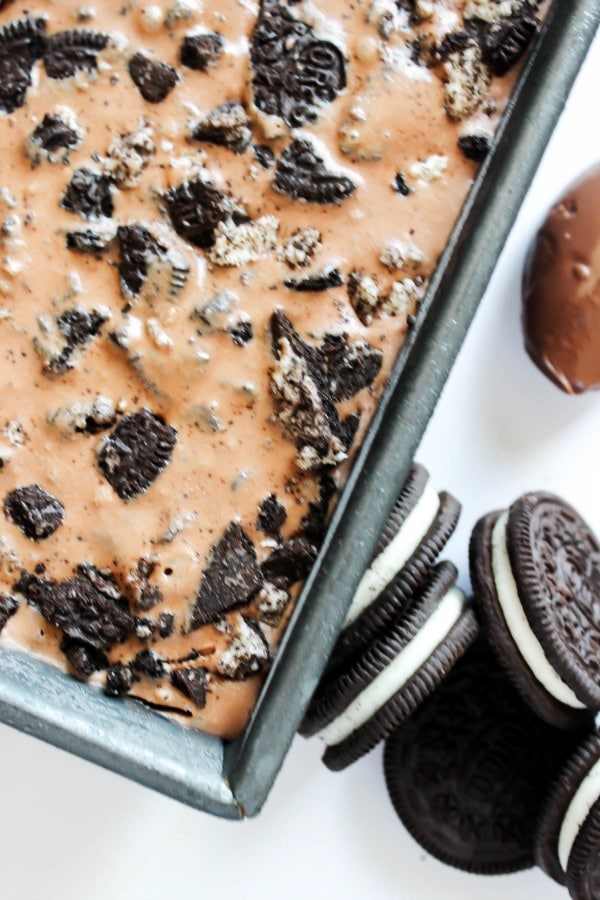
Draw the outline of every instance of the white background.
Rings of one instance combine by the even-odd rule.
[[[344,773],[331,774],[321,765],[319,745],[297,738],[261,817],[241,824],[225,822],[198,813],[0,725],[0,896],[5,900],[196,900],[207,896],[245,900],[325,898],[329,900],[459,900],[487,900],[567,897],[565,892],[536,871],[490,879],[468,876],[443,866],[427,856],[406,834],[388,802],[381,769],[381,751],[376,751]],[[417,457],[429,467],[435,487],[451,489],[465,506],[460,526],[446,553],[460,567],[462,584],[468,586],[467,545],[470,528],[484,511],[509,504],[523,490],[546,489],[564,495],[600,532],[600,394],[575,398],[563,395],[539,374],[523,352],[519,321],[520,275],[527,245],[553,199],[585,167],[600,158],[598,94],[600,83],[600,40],[598,36],[500,262]]]

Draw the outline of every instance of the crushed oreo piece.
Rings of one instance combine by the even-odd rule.
[[[131,668],[136,672],[152,679],[156,679],[161,677],[165,674],[166,670],[164,661],[152,650],[146,649],[137,653],[131,663]]]
[[[331,394],[336,403],[347,399],[373,383],[381,368],[383,357],[382,351],[370,345],[365,341],[360,339],[351,342],[346,335],[327,334],[319,348],[320,353],[323,359],[329,383]]]
[[[47,421],[56,426],[66,435],[72,435],[78,433],[97,434],[111,427],[115,424],[117,416],[113,401],[102,395],[96,395],[91,403],[77,403],[60,408],[47,414]]]
[[[258,622],[240,615],[232,641],[222,653],[217,664],[217,670],[220,675],[235,680],[243,680],[262,671],[272,658],[267,641]]]
[[[128,65],[129,74],[145,100],[150,103],[157,104],[163,101],[174,88],[178,81],[178,75],[176,70],[166,63],[155,60],[141,52],[137,52],[131,58]]]
[[[277,627],[281,620],[290,600],[290,595],[288,591],[267,581],[257,596],[256,609],[256,616],[259,621],[271,627]]]
[[[356,185],[348,176],[335,174],[328,169],[310,141],[304,139],[295,141],[284,150],[277,164],[274,179],[274,185],[277,190],[288,195],[294,199],[300,198],[312,202],[322,204],[343,202],[355,191]]]
[[[228,100],[215,108],[196,124],[192,128],[191,136],[193,140],[204,142],[226,147],[238,154],[243,153],[248,147],[252,139],[252,133],[248,116],[243,106],[235,100]]]
[[[8,621],[16,612],[19,607],[19,602],[13,595],[0,594],[0,633]]]
[[[130,667],[121,663],[117,663],[110,666],[106,672],[106,680],[104,692],[107,696],[115,697],[119,697],[128,693],[131,688],[133,681],[132,671]]]
[[[210,560],[203,574],[191,618],[191,631],[210,622],[216,622],[226,611],[248,604],[254,595],[262,586],[264,579],[257,561],[255,549],[239,523],[234,521],[229,524],[220,540],[213,546]]]
[[[380,290],[378,285],[374,278],[360,271],[352,271],[348,279],[347,288],[349,301],[357,316],[364,325],[370,325],[374,315],[380,302]]]
[[[254,102],[257,108],[265,114],[280,117],[291,129],[315,121],[323,106],[333,101],[346,84],[346,64],[340,49],[333,43],[317,38],[311,26],[295,18],[289,10],[275,0],[262,0],[258,19],[251,38],[250,53]]]
[[[249,221],[244,209],[233,199],[211,184],[196,179],[184,183],[168,191],[164,196],[169,216],[173,226],[178,235],[198,247],[205,249],[212,247],[215,241],[215,230],[218,224],[231,218],[236,225]]]
[[[163,295],[173,298],[184,289],[189,273],[189,265],[181,253],[173,247],[169,247],[154,236],[147,228],[140,224],[120,226],[117,231],[117,238],[120,254],[119,269],[121,292],[127,300],[143,294],[143,298],[151,304],[156,298]]]
[[[215,67],[218,63],[223,52],[224,41],[221,35],[217,33],[206,33],[202,34],[185,35],[180,50],[180,60],[181,64],[193,70],[206,72]]]
[[[174,687],[180,691],[190,699],[200,708],[204,708],[206,704],[206,698],[208,685],[210,676],[207,670],[203,667],[182,667],[175,670],[171,673],[171,681]]]
[[[139,183],[140,177],[151,161],[156,151],[156,146],[153,139],[151,126],[146,122],[136,130],[117,135],[111,143],[106,157],[103,161],[104,174],[114,182],[119,188],[126,189],[133,188]]]
[[[284,260],[290,268],[304,267],[308,265],[310,261],[321,246],[321,234],[317,229],[310,227],[296,230],[285,242],[282,249],[282,255]]]
[[[261,502],[258,513],[257,522],[257,528],[266,534],[274,536],[279,536],[281,527],[285,522],[287,518],[287,512],[285,506],[279,502],[274,494],[270,494]]]
[[[320,272],[314,273],[298,279],[294,278],[289,278],[284,280],[284,285],[289,289],[300,292],[320,292],[338,287],[344,284],[344,278],[337,267],[331,267]]]
[[[20,487],[7,494],[4,501],[4,512],[8,519],[18,526],[26,537],[38,541],[46,539],[52,535],[63,522],[65,510],[61,502],[38,484],[35,483],[24,487]]]
[[[88,254],[98,258],[109,249],[112,240],[112,236],[89,229],[70,232],[66,234],[66,248],[72,251],[83,254]]]
[[[97,59],[100,52],[105,49],[108,44],[108,35],[93,31],[82,29],[75,29],[54,34],[47,39],[44,55],[44,64],[48,77],[55,79],[62,79],[73,77],[79,70],[94,71],[97,67]]]
[[[67,211],[80,215],[84,218],[91,219],[105,217],[112,217],[114,208],[112,196],[112,186],[110,180],[103,175],[83,166],[75,171],[60,204]]]
[[[24,105],[27,91],[31,84],[31,75],[34,62],[42,56],[46,39],[45,35],[46,23],[43,19],[26,18],[15,22],[12,22],[0,29],[0,110],[10,113]]]
[[[260,145],[254,145],[253,149],[256,160],[263,169],[267,169],[274,165],[275,160],[275,156],[272,149],[267,144],[262,144]]]
[[[163,598],[163,594],[158,585],[144,584],[141,588],[137,604],[139,609],[147,611],[157,605]]]
[[[274,399],[276,415],[289,437],[296,442],[298,467],[304,470],[317,470],[325,466],[337,465],[346,458],[341,434],[339,417],[329,390],[328,381],[320,355],[317,351],[302,340],[285,314],[279,310],[271,316],[271,332],[273,349],[276,365],[270,370],[270,388]]]
[[[484,160],[490,148],[490,140],[488,136],[483,134],[479,135],[469,135],[463,136],[458,139],[458,146],[466,158],[476,162],[480,162]]]
[[[159,615],[158,622],[158,629],[160,637],[163,638],[169,637],[173,632],[175,619],[173,613],[167,612],[163,612]]]
[[[360,422],[360,413],[352,413],[342,420],[341,425],[342,439],[343,445],[347,453],[349,453],[353,445],[358,429]]]
[[[479,45],[475,40],[471,40],[464,49],[450,54],[444,64],[444,104],[448,117],[454,121],[460,121],[470,116],[478,109],[486,94],[491,77],[491,69],[484,63]]]
[[[232,338],[233,343],[237,346],[245,346],[253,337],[253,330],[252,323],[247,320],[241,320],[233,325],[228,330]]]
[[[117,598],[113,593],[114,587],[105,589],[96,584],[80,571],[76,576],[64,581],[45,580],[25,573],[13,587],[15,591],[24,595],[29,603],[39,609],[44,618],[56,627],[62,630],[67,637],[82,644],[106,652],[115,644],[124,642],[134,631],[134,621],[124,597],[117,592]]]
[[[291,538],[273,551],[263,562],[261,567],[265,580],[280,588],[286,589],[307,576],[317,556],[317,547],[305,535],[298,535]]]
[[[136,638],[141,641],[148,641],[153,637],[156,629],[156,621],[150,617],[141,617],[137,616],[134,618]]]
[[[300,523],[301,534],[306,538],[316,547],[320,547],[324,539],[327,526],[330,502],[337,492],[336,482],[328,475],[322,475],[319,480],[319,500],[309,502],[308,510]],[[350,416],[342,422],[342,429],[347,421],[354,417]]]
[[[111,434],[102,441],[98,454],[98,466],[121,500],[129,500],[146,491],[168,464],[177,440],[177,430],[163,421],[164,420],[144,407],[137,412],[124,416]]]
[[[398,193],[403,196],[407,196],[411,193],[411,189],[408,186],[405,181],[404,175],[399,172],[394,176],[393,183],[393,189]]]
[[[489,66],[495,76],[501,77],[506,74],[523,55],[537,31],[539,26],[539,20],[531,14],[530,7],[526,4],[524,8],[509,18],[492,22],[485,31],[481,49],[484,63]]]
[[[65,638],[61,643],[61,649],[77,676],[82,679],[88,679],[93,673],[107,668],[109,664],[107,657],[102,651],[76,640]]]
[[[47,113],[28,138],[26,146],[27,154],[34,164],[38,165],[44,159],[54,162],[67,162],[70,150],[81,144],[82,132],[73,122],[67,122],[62,116],[57,114]]]
[[[44,373],[50,375],[63,374],[74,367],[73,357],[77,349],[83,348],[91,339],[97,336],[107,317],[107,312],[103,310],[94,310],[88,311],[80,307],[75,307],[64,312],[54,322],[51,318],[39,317],[38,322],[43,333],[43,337],[34,337],[34,348],[44,361]]]

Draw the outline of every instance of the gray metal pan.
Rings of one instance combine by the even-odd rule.
[[[232,819],[256,814],[264,803],[328,657],[362,571],[369,562],[379,534],[407,474],[411,461],[568,93],[600,21],[600,0],[554,0],[548,18],[519,80],[489,156],[480,171],[433,278],[415,326],[403,348],[373,422],[336,509],[323,549],[304,587],[250,723],[240,739],[227,745],[218,739],[183,728],[132,701],[114,702],[39,660],[6,647],[0,648],[0,720],[197,808]]]

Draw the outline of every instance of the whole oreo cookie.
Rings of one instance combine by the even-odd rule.
[[[322,761],[332,770],[343,769],[372,749],[410,716],[442,681],[477,636],[478,628],[474,615],[462,592],[455,587],[456,569],[451,563],[443,562],[433,570],[420,589],[386,630],[377,637],[365,651],[341,669],[323,678],[316,691],[300,730],[304,736],[318,735],[328,744]]]
[[[360,582],[348,612],[344,626],[332,655],[330,669],[353,657],[389,626],[392,621],[407,605],[411,597],[423,582],[454,529],[460,515],[460,504],[453,496],[445,492],[438,495],[429,482],[429,474],[422,465],[415,463],[386,523],[373,559]]]
[[[491,875],[515,871],[533,866],[533,830],[547,787],[572,748],[575,734],[556,729],[536,717],[515,691],[484,642],[479,640],[456,665],[446,680],[406,724],[392,735],[385,746],[384,765],[386,782],[393,805],[404,825],[422,846],[441,861],[467,871]]]
[[[596,733],[587,738],[569,759],[551,786],[537,824],[535,842],[535,861],[548,875],[561,884],[566,884],[572,897],[576,900],[595,900],[600,894],[600,735]]]
[[[573,726],[591,718],[591,710],[600,710],[600,544],[588,525],[571,506],[556,496],[544,493],[531,493],[521,496],[507,511],[486,515],[475,525],[470,544],[470,567],[476,602],[492,645],[523,696],[541,716],[559,727]]]

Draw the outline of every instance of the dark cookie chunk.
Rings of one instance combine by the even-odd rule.
[[[237,626],[232,640],[228,647],[222,652],[217,665],[217,670],[220,675],[235,680],[243,680],[263,670],[270,661],[271,655],[267,641],[258,622],[252,619],[241,616],[237,622]]]
[[[340,425],[341,431],[341,439],[345,452],[348,453],[352,447],[360,424],[360,413],[354,413],[349,415],[341,421]]]
[[[324,360],[330,391],[335,402],[340,402],[354,395],[364,388],[372,384],[381,369],[383,355],[382,351],[361,340],[349,341],[346,335],[339,335],[327,334],[319,348],[320,353]]]
[[[324,539],[328,520],[330,503],[337,492],[337,486],[335,481],[329,474],[322,474],[319,479],[319,496],[317,500],[309,503],[307,512],[300,522],[301,534],[316,546],[320,547]]]
[[[247,320],[242,320],[231,326],[228,330],[233,342],[237,346],[245,346],[253,337],[253,330],[252,323]]]
[[[16,612],[19,606],[18,600],[13,595],[0,594],[0,633],[8,621]]]
[[[252,139],[252,133],[248,116],[243,106],[235,100],[229,100],[219,105],[194,126],[191,135],[192,139],[226,147],[238,154],[243,153],[248,147]]]
[[[166,671],[164,662],[153,650],[142,650],[135,656],[130,665],[133,671],[146,676],[152,679],[157,679],[163,676]]]
[[[279,502],[273,493],[264,499],[260,504],[257,521],[257,528],[267,534],[275,536],[279,535],[281,527],[285,522],[287,518],[287,512],[285,506]]]
[[[23,594],[29,603],[38,608],[46,620],[63,631],[66,637],[99,651],[108,651],[114,644],[123,642],[134,632],[134,621],[129,611],[126,600],[118,591],[115,582],[107,579],[93,581],[80,571],[73,577],[60,583],[25,574],[14,586],[15,591]]]
[[[177,440],[177,430],[147,409],[143,409],[125,416],[108,437],[104,439],[98,452],[98,466],[121,500],[128,500],[146,491],[168,464]]]
[[[106,672],[106,679],[104,691],[107,696],[115,697],[119,697],[128,693],[131,688],[133,681],[132,671],[129,666],[117,663],[110,666]]]
[[[44,360],[44,373],[50,375],[63,374],[74,367],[73,357],[78,348],[84,347],[90,340],[98,335],[103,324],[106,320],[105,313],[94,310],[89,312],[79,307],[64,311],[55,322],[59,335],[53,334],[48,335],[47,343],[42,339],[33,339],[37,351]]]
[[[131,57],[128,67],[129,74],[139,90],[142,96],[147,102],[155,104],[162,102],[174,88],[178,81],[178,75],[176,70],[166,63],[152,59],[143,53],[138,52]]]
[[[402,196],[407,196],[411,193],[411,189],[408,186],[405,181],[404,175],[398,171],[395,176],[393,180],[393,189]]]
[[[0,110],[10,113],[24,105],[28,88],[31,84],[31,74],[34,63],[43,55],[46,38],[45,39],[46,22],[42,19],[27,18],[9,24],[0,29]]]
[[[75,170],[60,205],[70,212],[80,215],[84,218],[91,218],[112,217],[114,208],[112,196],[112,186],[110,180],[101,174],[90,169],[84,167]]]
[[[61,649],[77,676],[82,679],[88,679],[93,673],[107,668],[109,664],[108,660],[105,654],[101,651],[84,643],[66,638],[61,642]]]
[[[144,617],[134,616],[136,638],[141,641],[148,641],[153,637],[156,629],[156,623],[154,619],[150,617]]]
[[[334,267],[316,273],[310,274],[302,278],[289,278],[284,280],[284,285],[289,289],[300,292],[319,292],[338,287],[344,284],[344,278],[338,268]]]
[[[241,224],[249,220],[247,215],[239,204],[211,184],[198,180],[184,182],[179,186],[168,191],[164,197],[172,224],[178,235],[198,247],[205,249],[212,247],[215,241],[215,230],[218,224],[230,218],[237,224]]]
[[[47,113],[40,124],[38,124],[28,139],[28,153],[35,165],[39,164],[44,157],[52,161],[59,159],[65,162],[68,158],[68,151],[78,146],[81,141],[81,131],[74,128],[63,119],[60,115]]]
[[[328,382],[319,353],[303,341],[282,311],[276,311],[271,318],[271,332],[274,356],[278,364],[270,371],[270,385],[277,417],[290,438],[295,441],[298,450],[297,461],[299,468],[306,471],[339,464],[346,456],[339,417],[329,390]]]
[[[258,20],[251,38],[250,55],[253,73],[252,85],[255,105],[262,112],[282,118],[292,128],[315,121],[322,106],[333,101],[338,93],[346,87],[345,61],[340,49],[331,42],[316,38],[312,27],[296,19],[290,11],[274,0],[262,0]]]
[[[151,304],[156,298],[175,297],[185,288],[190,269],[187,261],[178,249],[163,244],[141,224],[126,226],[120,226],[117,231],[117,240],[120,254],[119,269],[121,291],[124,297],[129,300],[143,294],[145,300]]]
[[[191,619],[191,630],[216,621],[227,611],[248,604],[264,582],[263,575],[257,561],[255,549],[238,522],[231,522],[218,542],[213,546],[210,560],[202,577]]]
[[[495,76],[504,76],[522,56],[539,28],[539,21],[530,11],[526,3],[522,10],[508,18],[492,22],[485,30],[481,45],[482,57],[485,64],[489,66]]]
[[[259,164],[263,169],[267,169],[274,165],[275,160],[275,156],[272,149],[268,145],[263,144],[259,145],[255,145],[253,149],[256,159]]]
[[[66,242],[67,249],[78,253],[91,255],[98,258],[108,250],[112,241],[112,238],[91,229],[71,232],[67,233]]]
[[[217,33],[203,33],[205,34],[186,35],[182,42],[180,50],[180,61],[182,65],[197,71],[206,72],[215,67],[218,63],[223,52],[224,41],[221,35]]]
[[[108,36],[98,32],[81,29],[75,29],[54,34],[48,38],[44,55],[44,65],[48,76],[53,79],[62,79],[72,77],[80,70],[93,71],[97,68],[97,58],[100,52],[105,49],[108,43]]]
[[[520,699],[482,641],[470,650],[426,703],[387,741],[384,757],[386,782],[394,808],[407,829],[425,849],[444,862],[467,871],[485,874],[501,874],[528,868],[533,864],[533,830],[546,789],[572,744],[572,737],[539,720]]]
[[[307,576],[316,558],[318,550],[314,543],[307,536],[299,535],[289,539],[271,553],[264,561],[261,566],[265,579],[280,588],[286,588],[303,579]]]
[[[159,614],[158,623],[158,629],[160,637],[163,638],[169,637],[174,631],[174,626],[175,618],[173,614],[168,612],[163,612]]]
[[[204,708],[206,704],[206,698],[208,685],[210,676],[207,669],[200,667],[195,668],[187,667],[182,667],[171,672],[171,681],[173,685],[190,699],[200,708]]]
[[[28,486],[18,488],[6,495],[4,503],[4,510],[7,517],[21,528],[22,532],[29,538],[36,541],[43,540],[52,535],[63,522],[65,509],[61,502],[38,484],[33,484]]]
[[[467,159],[477,162],[482,162],[488,154],[490,147],[490,138],[486,135],[467,135],[459,138],[457,143],[459,148]]]
[[[274,185],[277,190],[288,195],[294,199],[302,199],[319,204],[338,203],[348,198],[356,189],[355,183],[345,175],[337,175],[328,170],[322,158],[317,154],[313,145],[309,140],[294,140],[282,153],[275,170]]]

